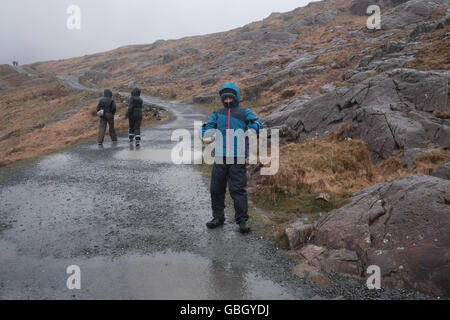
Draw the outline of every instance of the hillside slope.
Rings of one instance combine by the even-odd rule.
[[[418,151],[450,144],[449,110],[448,85],[450,64],[449,37],[450,21],[449,0],[378,1],[382,6],[382,30],[369,30],[366,25],[367,17],[361,15],[368,1],[358,0],[329,0],[315,2],[287,13],[274,13],[265,19],[231,31],[203,36],[156,42],[150,45],[130,46],[107,52],[73,59],[33,64],[28,67],[36,73],[73,74],[79,76],[83,84],[98,88],[111,87],[117,90],[129,90],[137,85],[149,94],[170,99],[192,99],[197,103],[217,105],[217,87],[222,82],[232,80],[242,87],[244,104],[254,107],[266,106],[261,112],[268,115],[265,119],[269,126],[282,128],[283,137],[290,141],[301,141],[337,130],[343,123],[352,122],[355,127],[355,134],[366,142],[375,161],[387,160],[392,155],[403,157],[403,153],[411,149]],[[404,162],[413,161],[408,153]],[[412,70],[394,71],[399,68],[407,68]],[[372,88],[375,84],[381,84],[379,88]]]

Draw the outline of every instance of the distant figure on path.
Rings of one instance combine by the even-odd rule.
[[[141,129],[140,129],[142,121],[142,115],[143,101],[141,97],[140,98],[141,90],[138,88],[134,88],[131,93],[131,97],[130,97],[128,110],[125,118],[129,120],[129,142],[132,143],[135,139],[136,146],[140,146],[141,140]]]
[[[117,142],[117,136],[114,127],[114,116],[116,112],[116,104],[112,97],[112,91],[107,88],[104,92],[104,96],[99,102],[97,107],[97,111],[100,117],[100,122],[97,143],[102,146],[106,130],[106,126],[109,125],[110,136],[113,142]]]

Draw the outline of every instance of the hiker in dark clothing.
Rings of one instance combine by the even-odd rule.
[[[208,130],[214,129],[219,130],[222,136],[221,147],[216,147],[221,144],[216,142],[215,159],[215,163],[212,171],[210,192],[211,196],[213,216],[213,220],[207,223],[207,227],[212,229],[223,225],[225,220],[224,212],[225,206],[225,196],[227,184],[228,183],[230,194],[234,202],[235,212],[235,220],[243,234],[250,232],[248,225],[248,202],[246,189],[247,183],[247,172],[245,160],[248,156],[248,140],[244,138],[240,139],[230,133],[230,130],[246,132],[249,128],[258,132],[263,126],[250,109],[239,106],[240,100],[240,92],[238,87],[234,83],[230,82],[224,84],[219,91],[224,108],[215,111],[208,122],[201,130],[202,138]],[[229,138],[232,137],[233,141]]]
[[[112,91],[107,88],[104,92],[104,96],[99,102],[97,107],[97,111],[100,117],[100,122],[97,143],[102,146],[106,130],[106,126],[109,125],[110,136],[113,142],[117,142],[117,136],[114,127],[114,116],[116,112],[116,104],[112,97]]]
[[[131,93],[128,110],[126,116],[129,121],[129,139],[130,143],[136,142],[136,146],[139,146],[141,142],[141,129],[140,129],[142,121],[142,115],[143,101],[141,97],[140,98],[141,90],[138,88],[134,88]]]

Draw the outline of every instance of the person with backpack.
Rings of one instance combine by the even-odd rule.
[[[132,143],[135,139],[136,146],[140,146],[141,140],[141,125],[143,117],[142,115],[143,101],[140,96],[142,91],[138,88],[134,88],[131,93],[131,97],[130,97],[128,110],[125,118],[129,120],[129,142]]]
[[[222,141],[216,143],[215,157],[215,161],[212,172],[210,189],[211,197],[213,219],[206,224],[208,228],[213,229],[223,225],[225,221],[224,208],[225,210],[225,198],[227,182],[230,194],[234,202],[235,214],[235,220],[238,225],[241,233],[247,233],[251,231],[248,225],[248,201],[246,188],[247,184],[247,176],[246,159],[248,156],[248,142],[247,138],[239,139],[229,131],[235,132],[239,130],[246,132],[249,128],[257,132],[264,127],[260,121],[250,109],[239,106],[241,100],[239,87],[231,81],[223,85],[219,91],[220,97],[224,107],[215,111],[211,116],[210,120],[201,129],[201,137],[204,137],[208,130],[216,129],[221,132]],[[229,141],[233,138],[233,142]]]
[[[112,97],[112,91],[107,88],[104,92],[104,96],[99,102],[97,106],[97,113],[100,118],[100,122],[97,142],[99,146],[103,144],[107,125],[109,125],[109,130],[110,136],[113,142],[117,142],[117,137],[114,126],[114,118],[116,111],[116,104]]]

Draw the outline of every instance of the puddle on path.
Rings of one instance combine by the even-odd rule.
[[[31,298],[55,299],[53,298],[121,299],[295,299],[292,295],[283,287],[252,272],[233,267],[230,263],[226,264],[208,259],[191,253],[183,252],[179,253],[171,251],[153,254],[148,256],[134,255],[128,255],[115,259],[100,257],[85,259],[70,259],[38,258],[18,254],[12,244],[0,241],[0,250],[3,254],[0,260],[3,271],[0,275],[0,282],[2,286],[0,292],[0,299]],[[66,286],[67,277],[66,268],[70,265],[79,265],[81,272],[81,290],[68,290]]]

